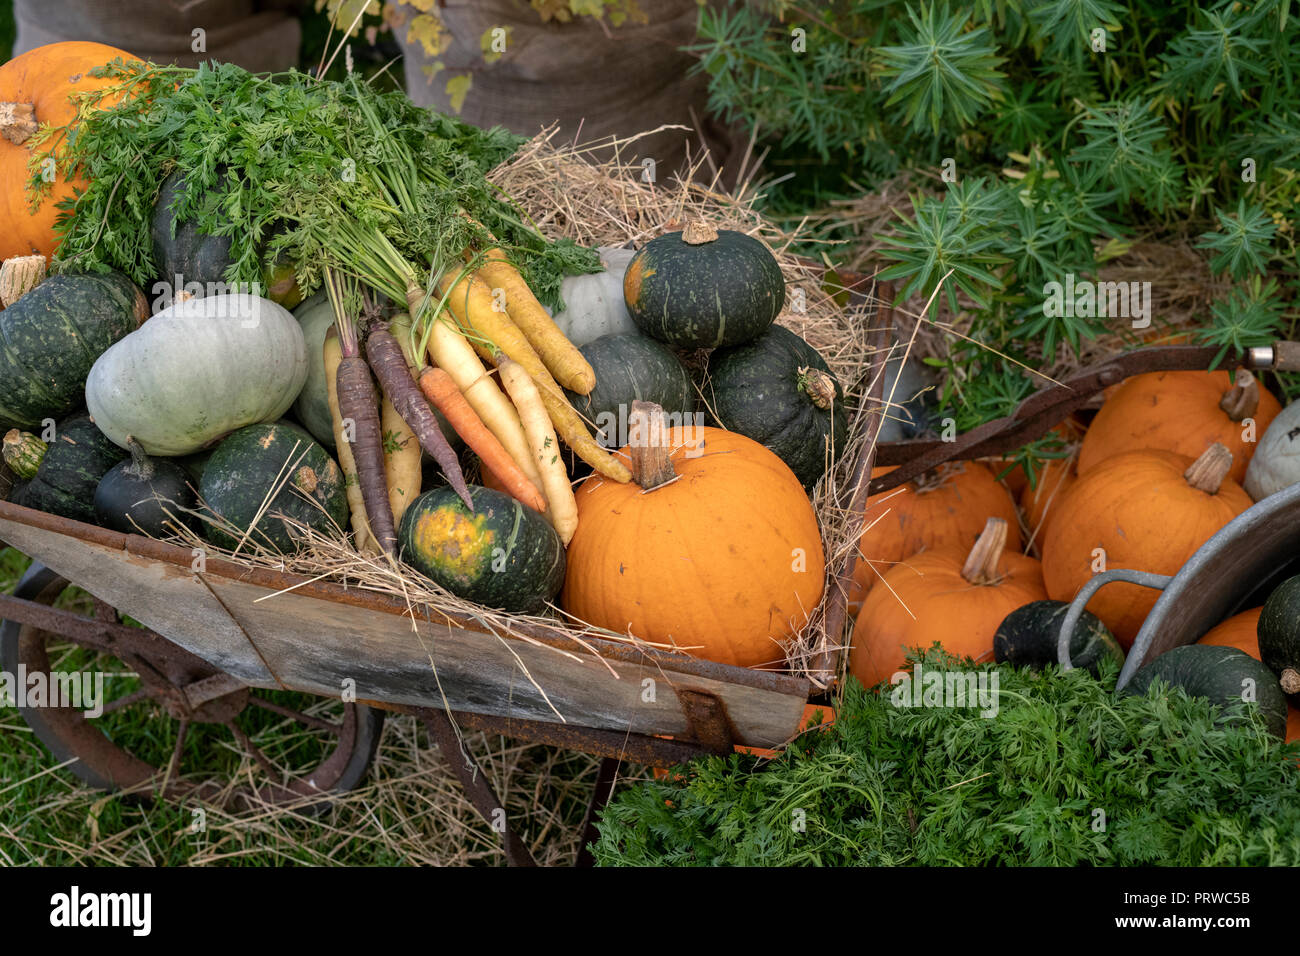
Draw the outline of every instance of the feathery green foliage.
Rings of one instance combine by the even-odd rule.
[[[901,707],[851,681],[832,726],[806,732],[777,759],[767,762],[739,755],[698,759],[673,778],[638,785],[618,793],[602,814],[594,854],[601,865],[965,865],[1175,865],[1294,865],[1300,862],[1300,748],[1267,735],[1255,704],[1239,704],[1226,711],[1159,682],[1142,696],[1114,697],[1115,665],[1107,661],[1100,681],[1081,671],[977,667],[999,675],[997,716],[983,717],[979,708]],[[947,657],[935,649],[923,657],[924,669],[969,671],[973,665]]]

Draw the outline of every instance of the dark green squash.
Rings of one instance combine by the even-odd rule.
[[[781,326],[773,326],[751,343],[717,350],[710,355],[704,393],[708,409],[719,426],[759,442],[781,457],[810,492],[825,472],[828,446],[833,458],[846,445],[848,425],[843,390],[820,354],[796,334]]]
[[[106,473],[126,456],[126,452],[111,441],[85,416],[77,416],[58,424],[34,478],[14,496],[14,503],[76,520],[94,524],[96,519],[93,503],[96,488]]]
[[[232,237],[207,234],[200,230],[196,216],[179,222],[174,214],[176,206],[187,199],[185,175],[178,169],[164,180],[155,203],[151,231],[155,260],[162,282],[175,284],[180,276],[180,288],[172,288],[173,296],[189,283],[196,282],[206,287],[208,283],[224,282],[224,274],[234,260],[231,255]]]
[[[544,518],[506,494],[476,485],[468,486],[475,510],[471,513],[453,490],[445,486],[426,491],[413,501],[402,518],[397,534],[402,559],[457,596],[490,607],[513,612],[537,612],[559,592],[564,580],[567,556],[559,535]]]
[[[197,499],[185,469],[175,462],[167,459],[148,457],[138,443],[131,442],[131,457],[110,469],[99,483],[94,496],[94,507],[99,523],[114,530],[130,534],[142,534],[161,538],[177,532],[177,524],[192,528],[196,525],[191,511],[195,508]]]
[[[672,346],[686,349],[734,346],[750,341],[762,334],[776,318],[785,303],[785,281],[775,257],[761,242],[744,234],[693,222],[682,232],[667,234],[650,241],[632,258],[624,278],[624,298],[631,316],[643,333]]]
[[[1285,580],[1270,593],[1262,608],[1257,627],[1257,634],[1262,662],[1279,678],[1282,690],[1288,694],[1300,693],[1300,574]]]
[[[596,377],[596,386],[587,396],[565,390],[570,403],[591,424],[598,440],[608,448],[619,448],[626,444],[626,421],[633,401],[640,400],[656,403],[668,414],[682,417],[668,420],[670,425],[690,423],[694,407],[694,391],[689,374],[679,359],[667,348],[653,339],[634,334],[603,336],[581,347],[580,351],[591,365]]]
[[[141,291],[122,274],[58,275],[49,277],[0,314],[0,433],[12,427],[39,429],[45,419],[58,419],[82,406],[85,382],[96,359],[113,344],[137,328],[149,315],[148,303]]]
[[[232,532],[237,528],[240,535],[252,528],[249,540],[271,550],[290,554],[297,548],[294,537],[283,518],[289,518],[325,535],[338,534],[346,529],[349,514],[342,471],[332,457],[302,429],[282,421],[269,424],[253,424],[237,430],[220,442],[204,467],[199,492],[208,509],[229,524],[208,523],[205,532],[211,542],[233,550],[242,540]],[[254,528],[252,523],[274,489],[275,494]],[[291,478],[284,477],[291,465]]]
[[[1069,607],[1069,603],[1052,600],[1038,600],[1026,604],[1007,615],[999,626],[994,637],[994,653],[996,662],[1035,669],[1058,664],[1057,644],[1061,626]],[[1100,619],[1085,610],[1076,625],[1070,641],[1070,658],[1073,666],[1098,676],[1101,661],[1109,659],[1122,666],[1125,654],[1115,638]]]
[[[1210,645],[1192,644],[1171,649],[1139,669],[1124,689],[1124,694],[1143,694],[1155,680],[1160,679],[1171,685],[1180,687],[1190,696],[1203,697],[1221,706],[1243,702],[1243,694],[1251,687],[1268,731],[1279,738],[1285,738],[1287,719],[1287,702],[1273,673],[1259,661],[1239,649]]]

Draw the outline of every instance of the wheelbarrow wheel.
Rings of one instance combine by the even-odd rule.
[[[62,634],[11,621],[0,622],[0,663],[17,681],[18,711],[36,736],[69,771],[90,786],[136,798],[197,799],[238,810],[271,804],[315,815],[329,808],[331,795],[352,789],[362,783],[379,743],[385,712],[365,705],[247,687],[196,656],[122,616],[110,606],[75,588],[53,571],[34,562],[17,586],[14,596],[75,613],[81,620]],[[139,628],[128,643],[95,626],[102,622]],[[44,701],[31,699],[43,680],[48,695]],[[68,700],[76,688],[93,692],[88,698]]]

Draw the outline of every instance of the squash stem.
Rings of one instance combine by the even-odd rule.
[[[1215,442],[1185,470],[1184,477],[1190,486],[1211,495],[1216,495],[1231,469],[1233,461],[1232,453],[1221,443]]]
[[[156,469],[153,460],[149,458],[142,446],[133,436],[129,435],[126,437],[127,447],[132,459],[130,467],[131,474],[147,482],[152,480]]]
[[[16,146],[24,144],[39,128],[34,112],[33,103],[0,102],[0,135]]]
[[[634,400],[628,419],[632,480],[647,492],[675,480],[677,476],[670,461],[671,449],[662,408],[654,403]]]
[[[961,573],[966,581],[977,586],[986,586],[996,584],[1000,579],[998,567],[1006,543],[1008,531],[1007,522],[1004,518],[990,517],[987,521],[984,529],[969,553]]]
[[[1235,384],[1223,393],[1219,406],[1233,422],[1240,422],[1254,415],[1258,408],[1260,397],[1260,388],[1258,382],[1250,372],[1240,368],[1236,373]]]

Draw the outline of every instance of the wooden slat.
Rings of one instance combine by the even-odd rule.
[[[274,688],[279,686],[238,625],[198,577],[176,566],[129,554],[106,535],[97,540],[87,540],[9,518],[0,513],[0,538],[85,590],[224,671],[252,686]]]
[[[356,697],[413,706],[441,706],[444,698],[452,710],[554,722],[563,721],[586,727],[632,733],[683,736],[689,729],[674,690],[687,689],[713,694],[723,702],[739,743],[769,747],[789,739],[800,718],[806,696],[799,681],[787,681],[781,691],[735,684],[647,662],[603,661],[590,654],[571,654],[508,636],[495,636],[428,621],[418,622],[418,634],[410,618],[289,592],[278,594],[246,582],[208,575],[206,581],[242,627],[269,666],[287,688],[338,697],[348,679],[355,681]],[[643,680],[653,679],[653,700],[647,700]]]

